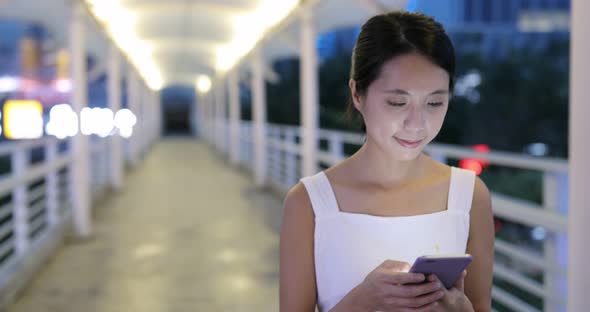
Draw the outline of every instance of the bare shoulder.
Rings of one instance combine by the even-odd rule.
[[[486,185],[480,177],[476,177],[473,197],[472,208],[472,212],[474,208],[479,211],[484,210],[484,211],[491,210],[491,196],[489,190]]]
[[[303,183],[300,182],[291,188],[285,197],[284,201],[284,205],[288,205],[290,206],[297,205],[295,206],[308,205],[311,209],[311,205],[308,193]]]
[[[309,196],[305,187],[302,182],[300,182],[291,188],[285,197],[283,204],[283,213],[285,217],[293,215],[303,217],[313,217],[313,211]]]

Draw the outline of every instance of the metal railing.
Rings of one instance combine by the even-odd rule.
[[[17,262],[21,261],[44,240],[49,228],[55,227],[69,217],[69,208],[70,204],[68,168],[71,157],[60,148],[65,143],[49,138],[32,141],[8,142],[0,144],[0,157],[5,171],[0,177],[0,199],[2,203],[0,210],[0,281],[6,281],[12,273],[9,269]]]
[[[72,188],[70,174],[72,162],[69,146],[70,140],[60,140],[50,137],[26,141],[7,141],[0,144],[0,287],[3,291],[10,286],[14,277],[18,274],[22,264],[27,263],[55,237],[60,232],[55,229],[64,227],[71,223]],[[104,139],[97,139],[90,142],[90,182],[92,195],[96,195],[104,191],[108,184],[109,143]]]
[[[473,158],[487,161],[491,166],[539,172],[542,179],[542,203],[537,203],[502,194],[492,191],[493,212],[496,218],[514,227],[524,229],[521,233],[527,233],[534,230],[543,234],[541,248],[531,248],[531,241],[513,241],[497,236],[495,248],[493,299],[495,308],[499,310],[524,311],[564,311],[565,307],[567,226],[567,216],[568,165],[566,160],[533,157],[520,154],[501,152],[477,153],[468,148],[438,144],[430,144],[425,150],[430,156],[445,163],[460,159]],[[266,129],[267,145],[268,183],[284,192],[288,191],[301,177],[301,166],[300,127],[268,124]],[[318,170],[334,165],[348,156],[345,152],[347,145],[358,147],[363,144],[364,138],[362,134],[320,129],[319,133]],[[240,128],[240,157],[241,165],[247,168],[253,169],[253,147],[252,126],[251,122],[242,122]],[[230,133],[226,127],[225,134]]]

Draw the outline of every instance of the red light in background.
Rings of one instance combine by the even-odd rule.
[[[459,163],[459,167],[465,169],[473,171],[478,175],[482,174],[483,169],[488,167],[490,164],[490,162],[485,160],[472,158],[462,159]],[[485,144],[478,144],[471,146],[473,150],[479,153],[487,154],[491,150],[489,146]]]
[[[481,153],[486,153],[490,152],[490,147],[488,145],[484,144],[476,144],[478,145],[473,145],[472,148],[474,150]]]
[[[483,166],[481,162],[475,159],[464,159],[459,162],[459,167],[465,169],[473,171],[477,174],[475,175],[479,175],[481,174],[483,170]]]
[[[495,218],[494,219],[494,225],[495,233],[498,233],[502,228],[502,222],[499,220]]]
[[[490,152],[490,148],[488,145],[484,144],[476,144],[478,145],[473,145],[472,148],[475,151],[479,153],[483,153],[485,154]],[[489,167],[490,163],[489,161],[483,160],[478,160],[479,162],[482,166],[482,168],[486,168]]]

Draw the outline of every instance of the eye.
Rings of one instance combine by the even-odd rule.
[[[443,105],[443,103],[441,102],[431,102],[427,104],[433,107],[438,107]]]
[[[405,105],[407,103],[397,102],[392,102],[388,101],[387,103],[392,106],[399,107],[401,107]]]

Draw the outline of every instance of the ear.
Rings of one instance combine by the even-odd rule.
[[[349,87],[351,92],[351,96],[353,104],[357,110],[358,111],[362,114],[363,110],[363,102],[361,96],[357,93],[356,86],[356,81],[350,78],[349,83]]]

